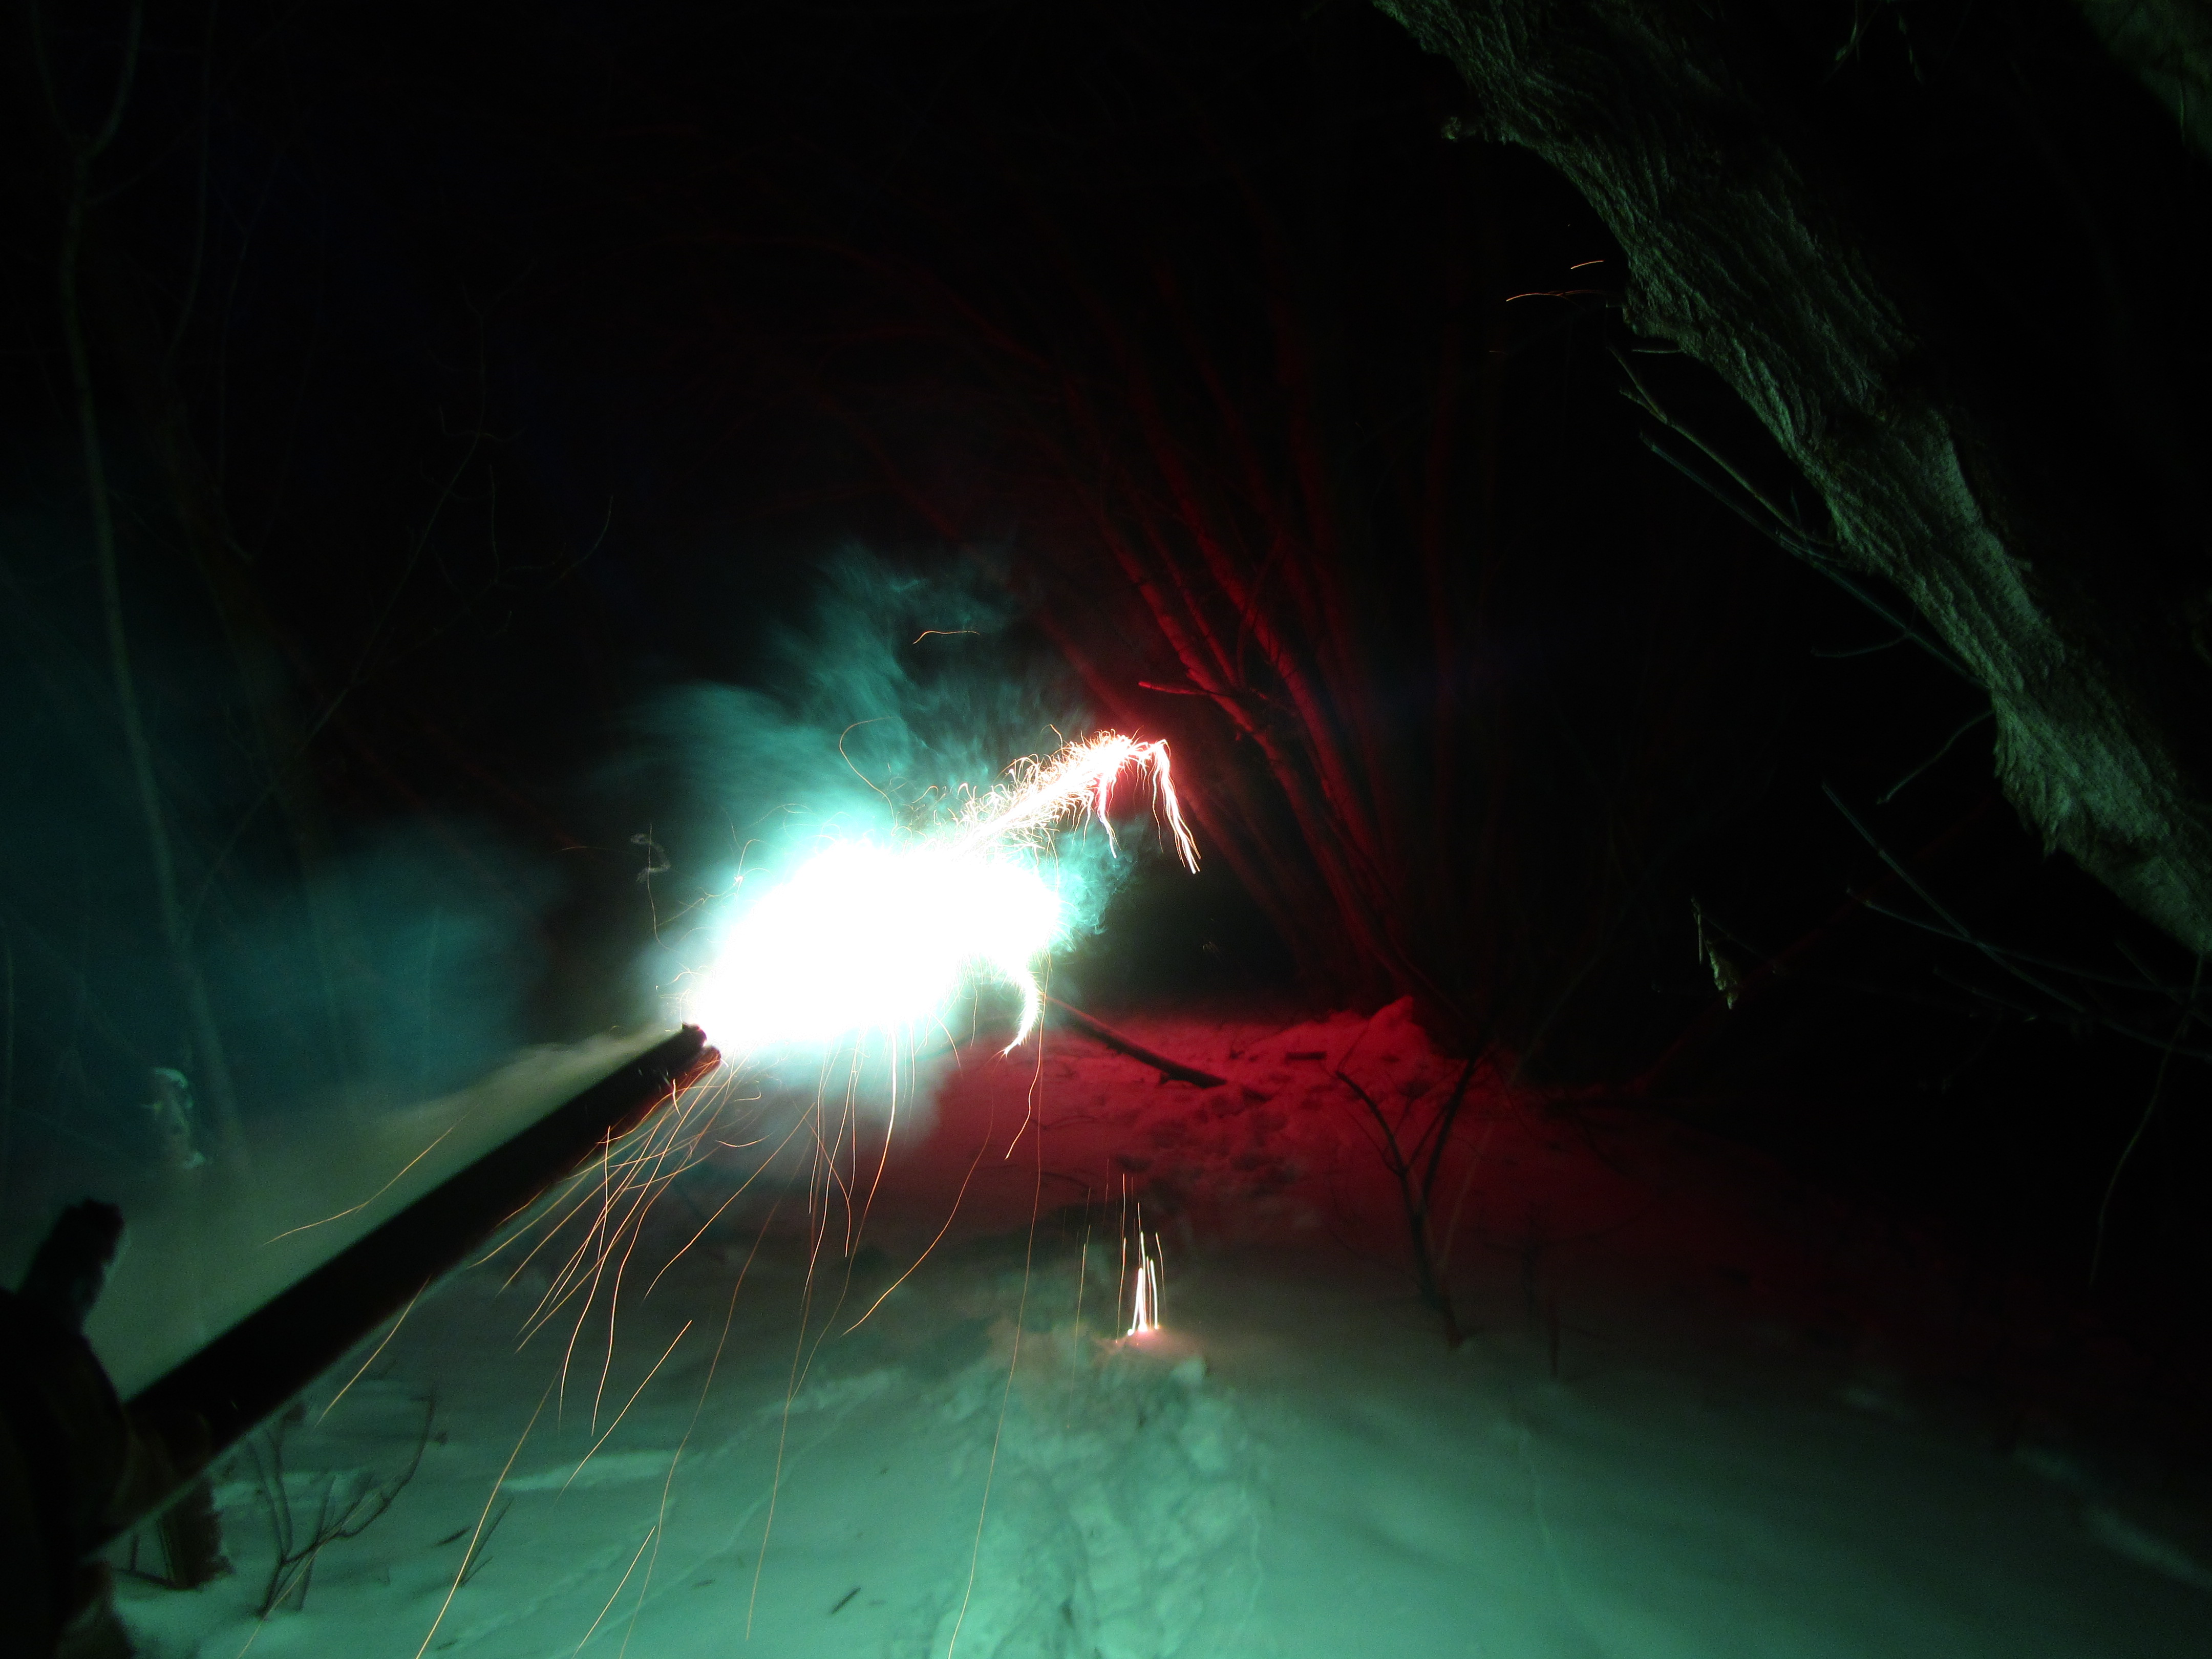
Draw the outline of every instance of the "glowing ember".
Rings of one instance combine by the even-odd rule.
[[[686,1014],[726,1048],[749,1053],[779,1045],[824,1045],[877,1030],[902,1038],[945,1018],[956,998],[980,980],[996,979],[1020,994],[1023,1010],[1012,1047],[1026,1037],[1042,1012],[1037,966],[1068,931],[1065,904],[1047,866],[1054,833],[1072,823],[1095,817],[1113,838],[1108,815],[1115,786],[1129,770],[1151,774],[1156,807],[1183,863],[1195,871],[1198,854],[1179,813],[1164,742],[1145,743],[1109,732],[1008,769],[1009,782],[971,800],[951,822],[886,844],[866,839],[832,843],[727,921],[709,964],[689,987]]]

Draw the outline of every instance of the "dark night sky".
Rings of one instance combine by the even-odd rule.
[[[2084,1017],[2066,1021],[1981,957],[1843,902],[1883,866],[1822,791],[1829,784],[1947,904],[1996,938],[2125,978],[2116,938],[2169,975],[2179,954],[2027,836],[1991,784],[1983,727],[1883,805],[1875,803],[1975,714],[1980,701],[1856,601],[1780,552],[1646,447],[1622,386],[1618,252],[1589,209],[1526,156],[1440,136],[1461,94],[1384,17],[1355,4],[629,4],[155,9],[87,240],[87,320],[121,501],[127,603],[191,870],[213,872],[209,951],[248,963],[298,878],[247,741],[254,699],[190,550],[189,501],[217,504],[272,700],[284,705],[333,855],[408,871],[481,925],[517,1031],[553,1036],[620,1016],[641,919],[630,837],[672,810],[621,762],[655,692],[701,680],[774,687],[772,639],[811,603],[823,559],[859,544],[913,571],[986,573],[1022,602],[1093,620],[1070,596],[1113,574],[1037,444],[1055,374],[1107,385],[1119,328],[1218,367],[1257,405],[1272,394],[1259,319],[1286,293],[1323,320],[1346,468],[1397,489],[1429,438],[1429,371],[1447,348],[1489,360],[1495,422],[1449,476],[1490,505],[1449,523],[1498,572],[1476,709],[1510,738],[1502,877],[1466,924],[1564,943],[1522,960],[1562,1085],[1618,1089],[1711,1011],[1692,898],[1747,966],[1805,940],[1789,972],[1669,1076],[1665,1103],[2063,1275],[2079,1274],[2105,1177],[2151,1090],[2156,1055]],[[150,954],[143,853],[118,769],[54,284],[65,164],[35,82],[20,74],[10,141],[5,489],[17,780],[1,823],[24,1028],[21,1094],[109,1101],[173,1042]],[[1115,939],[1085,966],[1103,996],[1296,994],[1280,940],[1218,869],[1192,899],[1133,888]],[[2121,1282],[2154,1289],[2203,1259],[2191,1200],[2205,1146],[2190,1111],[2160,1117],[2119,1211]],[[1779,492],[1790,483],[1748,418],[1684,360],[1630,356],[1669,409]],[[54,21],[48,45],[70,122],[95,126],[123,39],[121,9],[88,4]],[[1636,863],[1619,915],[1591,921],[1583,872],[1609,856]],[[278,1045],[244,1091],[266,1113],[301,1050]],[[1384,592],[1410,556],[1383,534],[1360,577]],[[1168,288],[1188,299],[1188,337],[1167,341],[1150,306]]]

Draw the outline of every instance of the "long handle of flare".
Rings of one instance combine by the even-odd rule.
[[[720,1062],[699,1028],[689,1025],[465,1168],[328,1261],[140,1392],[129,1402],[133,1413],[166,1416],[187,1413],[205,1421],[216,1455],[273,1413],[553,1183]]]

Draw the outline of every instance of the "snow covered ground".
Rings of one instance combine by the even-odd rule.
[[[1011,1061],[967,1053],[928,1119],[910,1116],[849,1258],[842,1206],[817,1244],[796,1152],[700,1232],[761,1152],[725,1149],[664,1194],[629,1256],[611,1341],[604,1286],[517,1348],[528,1314],[560,1272],[550,1249],[502,1289],[517,1250],[448,1280],[316,1389],[282,1445],[295,1516],[407,1466],[431,1412],[420,1468],[382,1518],[319,1556],[302,1605],[258,1616],[272,1557],[267,1505],[247,1458],[228,1465],[218,1492],[234,1575],[195,1593],[125,1580],[125,1611],[146,1655],[734,1656],[1484,1656],[1595,1659],[2197,1656],[2212,1651],[2212,1575],[2187,1503],[2070,1430],[2058,1391],[1993,1371],[2021,1400],[1999,1432],[1919,1364],[1914,1329],[1966,1322],[1950,1282],[1856,1238],[1862,1221],[1656,1121],[1538,1113],[1490,1088],[1463,1123],[1439,1185],[1454,1200],[1454,1287],[1475,1335],[1449,1352],[1402,1273],[1387,1189],[1340,1072],[1380,1101],[1418,1106],[1456,1077],[1396,1010],[1370,1021],[1150,1020],[1139,1035],[1231,1082],[1198,1091],[1067,1036]],[[1124,1176],[1163,1237],[1165,1329],[1115,1340]]]

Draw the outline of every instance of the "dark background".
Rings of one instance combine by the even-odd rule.
[[[118,577],[170,832],[249,1129],[340,1086],[445,1087],[519,1040],[557,1040],[647,1013],[634,964],[653,926],[638,834],[672,842],[670,770],[629,764],[656,696],[702,681],[776,692],[776,641],[815,600],[825,562],[863,548],[886,570],[1003,596],[1010,620],[980,652],[1027,672],[1066,647],[1186,755],[1185,787],[1247,843],[1194,879],[1148,866],[1067,971],[1102,1007],[1163,999],[1374,1000],[1409,988],[1346,945],[1266,773],[1205,700],[1139,690],[1173,678],[1101,528],[1172,520],[1171,459],[1214,478],[1240,465],[1218,409],[1250,410],[1262,467],[1297,465],[1296,364],[1314,365],[1313,441],[1360,532],[1333,556],[1356,611],[1361,654],[1330,683],[1405,763],[1391,898],[1451,1041],[1497,1043],[1532,1084],[1684,1115],[2108,1306],[2146,1334],[2181,1329],[2206,1294],[2202,1066],[2160,1055],[2191,961],[2027,835],[1991,782],[1982,699],[1861,597],[1785,556],[1735,512],[1717,470],[1621,393],[1632,371],[1672,416],[1780,500],[1791,483],[1754,425],[1701,370],[1640,345],[1619,317],[1619,253],[1584,204],[1525,155],[1446,136],[1464,95],[1386,19],[1359,4],[629,4],[150,8],[112,143],[86,165],[79,322],[118,512]],[[9,372],[0,392],[7,786],[0,805],[10,1203],[46,1203],[101,1160],[145,1158],[144,1068],[194,1065],[115,710],[58,276],[78,155],[112,106],[131,15],[92,3],[15,16],[4,255]],[[2097,1285],[2086,1284],[2117,1162],[2142,1129],[2110,1206]],[[1993,949],[1938,938],[1938,905]]]

